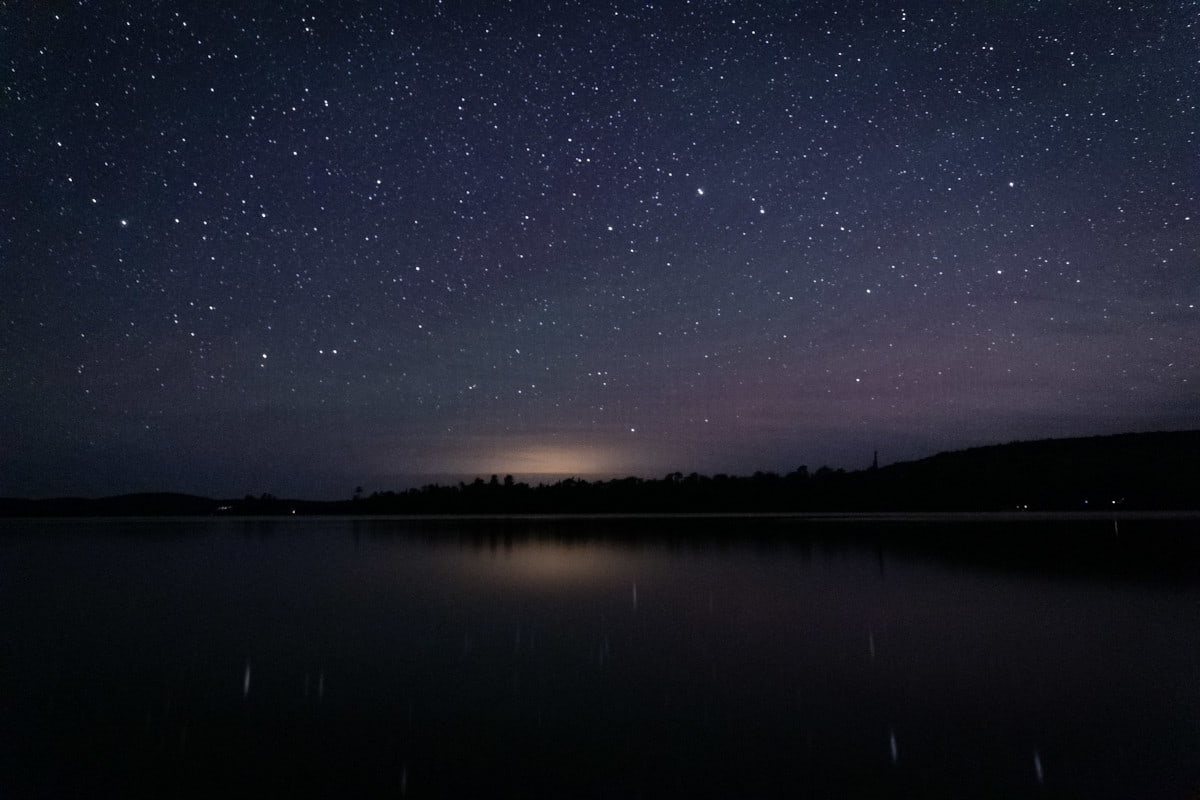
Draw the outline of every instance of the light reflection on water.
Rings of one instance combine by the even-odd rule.
[[[455,547],[448,547],[445,542],[434,542],[434,548],[416,553],[399,542],[389,541],[380,549],[384,557],[362,564],[377,579],[386,583],[394,580],[396,576],[412,569],[414,559],[420,560],[429,568],[440,572],[448,579],[452,573],[455,580],[520,590],[573,591],[588,589],[634,570],[638,560],[629,548],[610,543],[548,542],[541,540],[509,542],[457,542]]]
[[[196,522],[6,522],[0,532],[0,621],[11,642],[0,655],[2,673],[0,785],[23,797],[86,794],[198,795],[235,788],[273,794],[326,790],[350,794],[627,796],[631,794],[1010,796],[1043,791],[1088,797],[1185,796],[1200,785],[1200,587],[1186,565],[1125,557],[1050,568],[1042,556],[1024,564],[1006,547],[982,558],[978,547],[946,557],[939,529],[813,529],[769,520],[725,522],[715,530],[704,521],[558,521],[221,520]],[[1121,537],[1137,536],[1136,526],[1122,522]],[[1014,536],[1004,527],[976,534]]]

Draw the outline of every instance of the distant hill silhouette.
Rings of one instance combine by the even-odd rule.
[[[333,502],[285,500],[266,495],[235,500],[217,500],[181,494],[141,494],[97,499],[63,498],[46,500],[0,499],[0,516],[150,516],[173,515],[379,514],[648,513],[779,512],[1200,510],[1200,430],[1017,442],[942,453],[927,458],[850,472],[823,467],[813,472],[802,466],[785,475],[762,472],[741,476],[672,473],[660,479],[629,478],[591,482],[573,479],[534,486],[496,477],[448,486],[436,485]]]
[[[1181,431],[1018,442],[943,453],[917,461],[894,464],[865,475],[867,492],[878,508],[999,509],[1021,508],[1079,510],[1091,508],[1162,509],[1200,509],[1200,431]]]
[[[13,498],[0,498],[0,516],[187,516],[206,515],[214,513],[221,503],[212,499],[179,493],[140,493],[100,498],[96,499],[71,497],[36,500]]]

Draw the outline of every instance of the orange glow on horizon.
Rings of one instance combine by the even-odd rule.
[[[453,474],[488,476],[492,474],[521,476],[535,479],[539,476],[559,477],[611,476],[635,474],[645,470],[636,452],[585,443],[562,444],[552,443],[514,443],[502,441],[492,441],[481,446],[476,453],[443,459],[444,466],[440,471]]]

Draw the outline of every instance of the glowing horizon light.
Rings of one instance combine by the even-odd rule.
[[[510,475],[520,481],[559,480],[570,477],[592,479],[620,477],[644,472],[645,453],[635,446],[616,446],[586,441],[565,442],[516,440],[499,435],[476,438],[467,446],[449,451],[431,443],[432,452],[426,450],[416,458],[426,466],[422,473],[440,476],[444,479],[465,480],[481,477]],[[383,467],[385,471],[395,470],[394,462]]]
[[[544,475],[589,475],[611,472],[621,460],[610,449],[584,445],[535,445],[511,448],[505,452],[497,452],[482,460],[482,464],[489,465],[483,472],[497,474]]]

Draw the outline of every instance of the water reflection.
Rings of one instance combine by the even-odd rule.
[[[488,559],[467,563],[478,568],[477,577],[482,580],[494,579],[498,581],[554,589],[582,586],[610,580],[631,570],[635,561],[628,552],[615,547],[607,547],[591,544],[566,544],[551,546],[526,544],[516,547],[509,546],[500,554],[492,553]]]
[[[114,522],[62,530],[37,525],[0,537],[0,584],[0,623],[11,639],[0,658],[9,689],[0,699],[0,777],[22,795],[135,794],[166,796],[233,791],[454,796],[638,795],[1013,796],[1038,791],[1088,797],[1183,796],[1196,787],[1200,760],[1200,587],[1184,529],[1100,522],[1005,530],[1003,525],[740,519],[623,521],[302,521],[204,524],[143,536]]]

